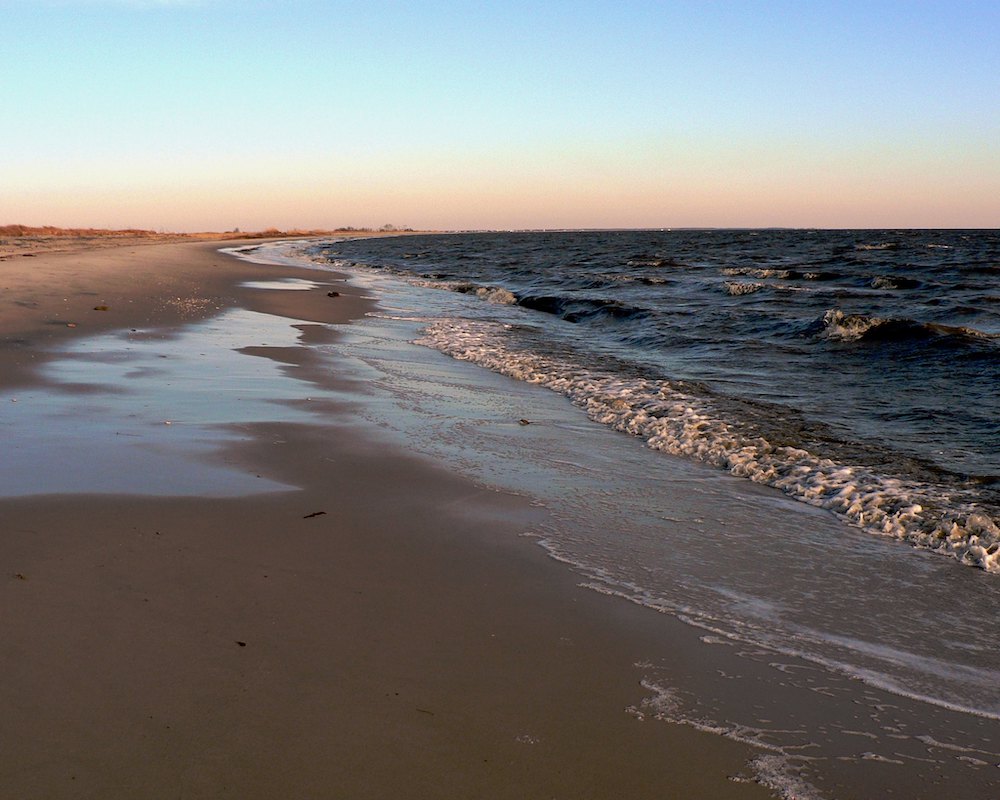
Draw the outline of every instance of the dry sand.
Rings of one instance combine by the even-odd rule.
[[[228,499],[44,494],[0,500],[0,721],[0,796],[23,798],[549,798],[748,798],[769,796],[760,786],[732,781],[753,754],[735,742],[625,713],[646,696],[632,662],[674,647],[660,614],[578,588],[574,574],[518,535],[541,514],[525,500],[486,490],[427,461],[385,449],[351,426],[347,409],[330,408],[330,424],[261,423],[226,458],[252,472],[298,486],[298,490]],[[316,276],[293,268],[250,265],[217,252],[220,242],[89,250],[0,261],[0,402],[44,380],[36,370],[60,344],[105,330],[177,325],[239,306],[316,323],[344,323],[369,306],[348,287],[334,299],[322,288],[306,292],[260,292],[239,287],[241,280]],[[316,369],[305,352],[280,356],[307,372]],[[336,328],[306,326],[304,337],[336,336]]]

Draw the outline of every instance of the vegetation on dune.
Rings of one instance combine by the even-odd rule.
[[[69,237],[92,236],[156,236],[154,231],[136,229],[116,230],[108,230],[88,228],[61,228],[53,226],[44,226],[36,227],[17,224],[0,226],[0,236],[16,237],[33,236],[56,236]]]
[[[161,238],[230,238],[249,239],[300,236],[317,236],[344,233],[369,233],[377,230],[372,228],[345,226],[332,229],[297,229],[283,230],[273,227],[260,231],[240,231],[238,228],[225,232],[173,233],[139,229],[128,229],[116,230],[85,228],[63,228],[52,226],[30,226],[19,224],[0,225],[0,237],[14,238],[27,237],[98,237],[103,238],[126,237]],[[377,229],[380,232],[410,232],[413,228],[385,225]]]

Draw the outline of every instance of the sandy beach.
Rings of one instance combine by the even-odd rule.
[[[111,443],[92,425],[87,406],[96,389],[79,386],[63,419],[92,457],[98,490],[68,492],[58,469],[60,450],[22,456],[39,477],[35,489],[0,498],[3,604],[0,619],[0,784],[3,796],[23,798],[609,797],[762,798],[771,794],[748,779],[751,748],[691,728],[658,722],[634,663],[659,652],[697,664],[696,636],[674,619],[580,588],[578,576],[521,535],[545,514],[526,499],[491,490],[370,435],[354,416],[365,390],[318,362],[311,345],[333,340],[374,302],[334,277],[291,267],[250,264],[219,252],[226,242],[182,242],[46,253],[0,261],[0,400],[10,412],[8,432],[55,388],[50,366],[71,351],[76,363],[108,364],[90,343],[110,335],[166,347],[187,326],[240,318],[240,314],[266,315],[293,343],[247,340],[236,357],[317,388],[309,418],[295,417],[305,400],[267,397],[269,382],[254,389],[275,409],[271,419],[232,423],[235,434],[208,458],[240,478],[235,490],[171,492],[168,468],[141,493],[96,469]],[[129,470],[141,475],[143,458],[157,454],[159,437],[185,432],[182,415],[154,419],[129,451]],[[228,419],[225,375],[208,393],[217,418]],[[297,291],[262,291],[247,282],[304,281]],[[22,452],[9,450],[3,456],[15,471]],[[107,393],[128,394],[125,379]]]
[[[751,3],[519,4],[224,3],[218,0],[0,0],[5,31],[0,63],[6,114],[0,164],[0,800],[516,799],[631,800],[1000,800],[1000,150],[997,146],[1000,3],[910,3],[902,15],[880,3]]]

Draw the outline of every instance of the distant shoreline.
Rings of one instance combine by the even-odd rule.
[[[52,226],[30,226],[12,224],[0,226],[0,261],[20,256],[32,257],[44,253],[76,252],[98,248],[192,242],[252,241],[277,239],[407,235],[438,232],[432,231],[358,229],[354,228],[306,230],[302,229],[280,230],[272,227],[261,231],[195,232],[161,232],[138,229],[63,228]]]

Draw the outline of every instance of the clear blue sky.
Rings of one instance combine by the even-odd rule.
[[[0,129],[0,222],[183,229],[402,224],[432,228],[735,225],[1000,227],[1000,2],[674,2],[424,3],[192,0],[0,0],[0,87],[5,111]]]

